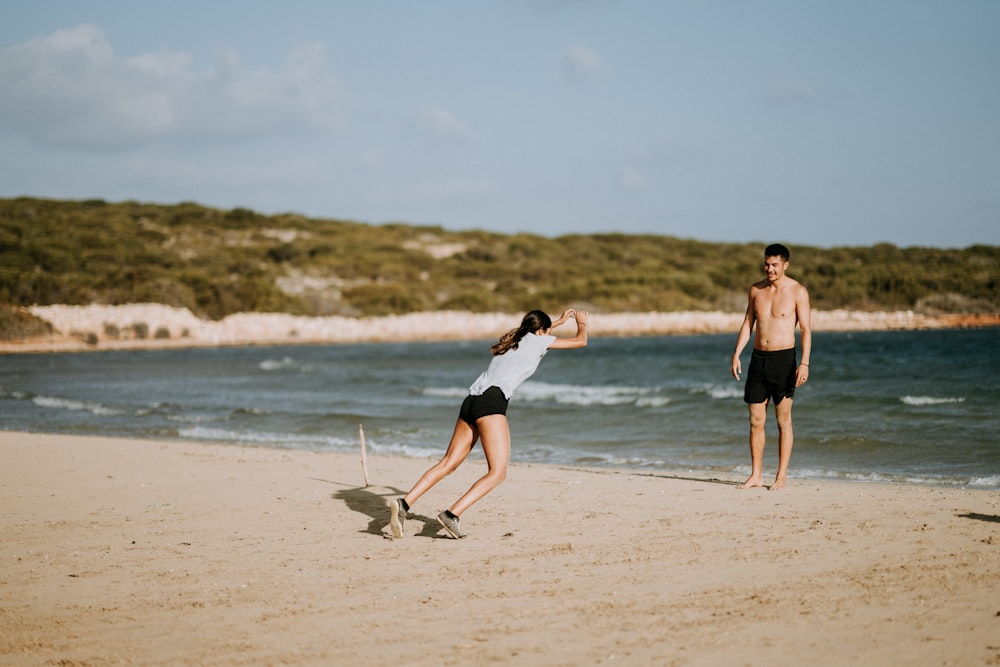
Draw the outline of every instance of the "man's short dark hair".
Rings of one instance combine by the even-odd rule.
[[[778,243],[769,245],[765,249],[764,254],[764,258],[777,256],[782,258],[783,261],[788,262],[790,257],[790,252],[788,248],[782,244],[776,244]]]

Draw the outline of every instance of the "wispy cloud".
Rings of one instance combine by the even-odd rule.
[[[439,106],[428,105],[419,108],[416,113],[415,120],[416,126],[419,132],[433,138],[460,141],[464,141],[472,138],[472,133],[466,125],[460,121],[456,115],[447,109]]]
[[[345,97],[337,77],[327,68],[320,46],[307,46],[291,52],[281,70],[248,70],[233,53],[222,53],[214,67],[195,69],[189,54],[166,51],[119,59],[99,27],[85,24],[0,50],[0,125],[37,143],[49,146],[114,150],[155,142],[183,142],[254,137],[311,129],[338,130],[346,124]]]
[[[640,191],[645,189],[647,184],[647,178],[645,173],[638,168],[629,166],[623,169],[620,175],[620,183],[627,191]]]
[[[581,45],[577,45],[570,48],[563,56],[563,65],[568,76],[572,80],[577,80],[603,73],[607,68],[598,56],[589,48]]]

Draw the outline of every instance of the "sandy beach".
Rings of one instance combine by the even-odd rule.
[[[320,344],[493,339],[520,321],[522,314],[472,313],[456,311],[422,312],[380,317],[303,317],[280,313],[236,313],[218,321],[199,319],[188,309],[147,303],[110,306],[98,304],[82,306],[63,305],[33,306],[26,310],[53,326],[53,334],[34,339],[0,342],[0,353],[62,352],[183,347],[209,347],[250,345]],[[713,334],[729,333],[735,337],[743,318],[744,312],[683,311],[635,313],[591,313],[590,334],[601,337]],[[929,316],[911,311],[871,312],[840,310],[813,310],[812,321],[814,331],[905,330],[1000,326],[1000,314],[980,314]]]
[[[467,540],[446,539],[432,517],[482,472],[481,462],[470,461],[413,509],[403,540],[388,537],[386,500],[404,492],[430,461],[369,456],[369,488],[364,486],[360,456],[205,444],[0,432],[0,665],[588,665],[851,664],[1000,665],[1000,497],[990,490],[791,480],[785,491],[736,490],[736,481],[685,470],[673,475],[513,464],[507,482],[462,518]]]

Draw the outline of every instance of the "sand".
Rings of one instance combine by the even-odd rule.
[[[187,309],[149,303],[144,304],[71,306],[67,305],[32,306],[28,311],[52,325],[53,334],[25,340],[0,341],[0,353],[23,353],[254,345],[463,340],[493,340],[520,321],[522,314],[474,313],[456,311],[422,312],[380,317],[303,317],[280,313],[236,313],[218,321],[202,320]],[[712,334],[730,334],[735,339],[745,312],[683,311],[634,313],[591,313],[589,332],[595,337]],[[930,316],[911,311],[871,312],[840,310],[812,311],[813,330],[827,332],[995,327],[1000,326],[1000,313]],[[561,333],[572,335],[572,325]]]
[[[359,456],[208,444],[0,432],[0,665],[721,665],[801,664],[1000,665],[1000,494],[987,490],[795,480],[784,491],[736,490],[737,480],[688,471],[672,474],[513,464],[505,483],[464,515],[465,540],[446,539],[432,518],[483,471],[481,460],[471,460],[415,506],[402,540],[388,537],[386,502],[406,490],[431,461],[369,456],[370,487],[364,488]]]

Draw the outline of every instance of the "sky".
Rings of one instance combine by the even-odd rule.
[[[949,248],[1000,244],[1000,3],[993,0],[377,0],[303,1],[7,0],[0,9],[0,195],[174,204],[180,202],[382,224],[390,222],[549,236],[614,232],[663,235],[714,242],[777,242],[824,247],[866,246],[878,243]]]

